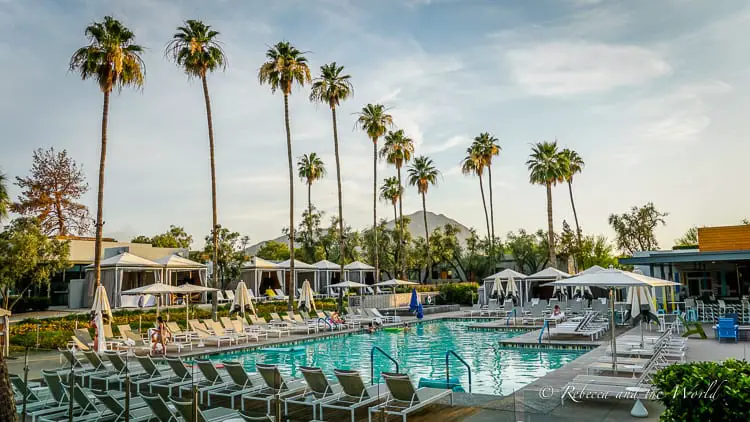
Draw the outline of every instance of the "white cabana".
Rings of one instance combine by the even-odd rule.
[[[266,290],[271,289],[281,289],[286,287],[281,284],[282,276],[282,269],[277,264],[258,257],[253,257],[241,267],[240,279],[245,282],[247,287],[253,290],[253,294],[258,297],[264,295]]]
[[[109,302],[114,308],[118,308],[122,305],[120,297],[122,291],[160,282],[162,275],[163,265],[158,263],[132,254],[128,252],[124,252],[101,260],[101,285],[105,287]],[[84,302],[87,307],[90,303],[95,291],[94,271],[94,265],[92,264],[86,267],[86,279],[88,283],[88,295],[84,295]]]
[[[576,274],[577,275],[581,275],[598,273],[606,270],[606,269],[598,265],[594,265]]]
[[[290,274],[291,264],[290,260],[283,261],[277,264],[281,270],[282,268],[283,278],[281,278],[285,281],[291,278],[292,282],[292,292],[286,292],[286,284],[284,281],[282,289],[285,294],[295,296],[297,295],[297,290],[302,284],[301,280],[308,279],[312,279],[314,284],[317,284],[317,277],[318,273],[316,267],[312,265],[295,259],[294,264],[294,270],[295,274],[293,276]]]
[[[499,279],[503,281],[507,281],[511,277],[515,279],[522,279],[526,277],[526,275],[511,269],[505,269],[501,271],[484,278],[484,280],[494,280]]]
[[[538,283],[566,279],[572,276],[571,275],[553,267],[549,267],[523,278],[523,292],[522,303],[529,302],[532,294],[532,285]]]
[[[375,276],[375,267],[359,261],[355,261],[348,264],[344,267],[348,272],[348,276],[350,280],[368,285],[372,285],[376,283]]]
[[[319,293],[326,293],[329,285],[337,283],[341,281],[340,272],[341,269],[339,264],[326,260],[322,260],[313,264],[317,269],[318,276],[317,281],[314,286],[314,290]],[[348,278],[347,277],[348,272],[345,268],[344,273],[344,279]]]
[[[207,265],[173,254],[154,260],[154,261],[164,266],[164,275],[162,279],[164,283],[172,285],[177,285],[185,283],[194,284],[197,282],[204,286],[206,285],[207,275]]]

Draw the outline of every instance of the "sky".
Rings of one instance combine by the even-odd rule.
[[[656,230],[661,247],[667,247],[691,225],[733,225],[750,215],[750,197],[739,186],[750,177],[747,109],[750,105],[749,52],[750,3],[743,1],[659,0],[610,1],[606,0],[385,0],[374,2],[350,0],[206,1],[0,0],[0,169],[11,178],[28,174],[34,148],[66,149],[82,165],[92,188],[83,201],[95,212],[102,97],[97,85],[67,71],[70,55],[86,42],[83,29],[91,22],[111,14],[135,32],[137,42],[145,47],[146,81],[142,91],[125,90],[111,99],[105,189],[104,232],[121,240],[164,232],[171,224],[185,227],[200,248],[211,224],[210,180],[206,120],[201,86],[164,57],[164,47],[184,19],[200,19],[219,31],[228,62],[226,70],[208,76],[215,130],[219,223],[250,238],[253,243],[278,236],[288,221],[288,175],[282,97],[258,83],[257,72],[268,46],[285,39],[306,52],[314,77],[322,65],[336,60],[351,76],[355,94],[338,109],[345,221],[356,229],[365,228],[372,220],[372,142],[355,127],[356,112],[369,102],[387,105],[396,125],[416,141],[416,155],[430,155],[443,175],[427,195],[427,208],[485,232],[478,179],[461,174],[459,164],[471,139],[483,131],[496,135],[503,150],[493,163],[496,233],[546,228],[545,188],[529,184],[526,164],[532,142],[557,139],[560,145],[577,150],[587,165],[572,185],[582,230],[615,239],[606,217],[651,201],[668,215],[666,227]],[[294,156],[317,151],[326,163],[328,176],[312,187],[312,202],[329,216],[336,215],[336,181],[330,109],[309,102],[309,86],[294,89],[289,101]],[[555,230],[573,218],[566,184],[553,189]],[[407,187],[403,213],[421,210],[421,200],[414,187]],[[306,186],[295,177],[295,216],[306,206]],[[382,161],[378,165],[378,182],[396,171]],[[378,215],[391,217],[390,204],[379,202]]]

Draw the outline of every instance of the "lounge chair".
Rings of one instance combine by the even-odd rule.
[[[106,406],[94,404],[80,386],[73,386],[73,400],[76,406],[73,409],[73,420],[77,422],[99,421],[105,419],[104,416],[107,411]],[[40,422],[63,422],[69,420],[69,413],[66,408],[57,412],[41,416],[37,421]]]
[[[214,344],[218,347],[221,347],[222,342],[232,344],[233,338],[228,336],[222,337],[217,336],[211,333],[207,327],[196,320],[188,320],[192,330],[198,335],[199,342],[198,347],[203,347],[206,342]]]
[[[284,413],[289,417],[289,405],[308,406],[312,406],[312,419],[314,419],[318,413],[318,406],[323,402],[338,396],[342,391],[341,385],[335,384],[331,384],[325,376],[323,372],[320,368],[301,366],[300,369],[307,385],[302,392],[288,396],[284,401]]]
[[[279,338],[283,335],[282,334],[290,335],[291,332],[288,327],[284,326],[270,326],[263,317],[258,317],[250,316],[250,317],[254,324],[255,324],[262,328],[267,334],[272,333],[277,334]]]
[[[250,377],[240,362],[223,362],[224,368],[228,374],[233,384],[228,383],[219,388],[213,389],[208,391],[208,397],[207,404],[209,408],[212,407],[212,400],[221,399],[228,399],[230,402],[230,406],[233,410],[235,406],[235,398],[245,395],[251,394],[263,388],[263,382],[258,376]],[[244,409],[244,402],[240,399],[240,406]]]
[[[214,293],[217,295],[217,299],[218,303],[222,304],[224,303],[228,303],[229,301],[226,297],[225,299],[223,292],[220,290],[219,290]]]
[[[172,378],[166,371],[161,372],[149,355],[145,355],[143,356],[135,356],[142,369],[142,374],[136,379],[131,379],[131,385],[135,387],[135,392],[141,395],[144,391],[151,392],[151,385],[158,382],[167,382]]]
[[[371,422],[373,414],[381,411],[388,415],[400,416],[404,422],[406,421],[408,414],[448,397],[452,407],[453,403],[453,394],[452,390],[423,387],[416,390],[408,375],[404,374],[392,373],[385,372],[381,374],[384,379],[389,392],[389,397],[384,403],[370,408],[368,412],[368,421]]]
[[[311,331],[312,332],[317,333],[318,331],[318,327],[317,322],[313,321],[309,321],[304,320],[301,316],[296,314],[292,314],[293,319],[294,323],[294,327],[296,327],[300,330],[305,330],[309,335]]]
[[[181,359],[177,358],[167,357],[165,359],[172,371],[174,375],[159,381],[155,381],[150,384],[150,392],[157,393],[163,397],[168,397],[175,393],[180,394],[181,387],[186,384],[190,384],[193,382],[192,373],[188,371]]]
[[[368,311],[375,317],[379,318],[386,322],[387,323],[396,323],[401,322],[401,318],[399,316],[387,315],[382,315],[377,308],[370,308]]]
[[[100,392],[94,391],[93,393],[96,398],[108,410],[103,416],[103,420],[112,420],[119,421],[124,420],[125,410],[123,403],[108,392]],[[130,421],[136,422],[145,421],[150,421],[154,414],[147,406],[146,402],[141,397],[134,397],[130,399],[128,416]]]
[[[40,416],[51,415],[59,412],[68,410],[68,392],[62,383],[60,375],[56,372],[52,370],[40,370],[41,374],[48,388],[49,395],[40,405],[36,405],[32,408],[27,408],[26,416],[30,418],[32,422],[37,421]],[[17,408],[17,412],[21,412],[23,408]]]
[[[271,403],[278,397],[279,400],[283,400],[288,396],[292,395],[300,391],[304,388],[304,384],[298,380],[294,380],[286,381],[276,365],[261,364],[257,363],[256,368],[265,383],[265,387],[256,391],[252,394],[243,397],[243,410],[245,405],[244,400],[257,401],[261,401],[266,403],[266,413],[271,415]]]
[[[94,341],[89,332],[88,329],[74,329],[74,335],[78,340],[89,348],[94,348]]]
[[[175,406],[178,412],[186,422],[217,422],[229,420],[236,420],[240,415],[237,411],[230,409],[220,407],[204,410],[199,409],[194,409],[192,401],[180,401],[170,398],[171,403]],[[194,411],[197,416],[197,421],[193,420]]]
[[[11,385],[15,393],[15,400],[17,409],[19,413],[22,412],[24,400],[26,403],[26,407],[27,411],[42,408],[51,397],[50,390],[46,387],[42,387],[35,383],[26,383],[17,375],[13,374],[9,374]]]
[[[186,330],[182,330],[176,322],[172,321],[166,323],[166,326],[170,332],[172,337],[173,341],[178,342],[185,343],[189,343],[193,338],[198,336],[194,332]]]
[[[192,389],[196,387],[199,394],[200,401],[203,402],[205,397],[206,401],[208,391],[225,386],[225,382],[220,375],[211,361],[207,359],[195,359],[192,365],[197,365],[202,375],[202,379],[194,381],[192,384],[184,385],[179,393],[179,397],[183,397],[183,393],[187,391],[189,395]]]
[[[124,340],[116,338],[113,333],[111,324],[104,324],[103,327],[105,342],[107,349],[112,350],[116,349],[127,348],[126,343],[125,345]]]
[[[362,408],[370,407],[387,396],[387,388],[382,384],[366,386],[358,371],[335,369],[334,373],[337,378],[342,389],[342,393],[337,396],[327,399],[320,403],[320,419],[324,421],[324,409],[330,409],[347,411],[351,417],[351,422],[355,422],[355,415],[356,411]]]
[[[142,394],[142,398],[152,412],[152,418],[160,422],[182,422],[184,419],[179,414],[179,413],[173,410],[167,405],[162,396],[158,395],[154,395]]]
[[[258,325],[251,325],[246,322],[246,320],[238,315],[232,322],[234,325],[236,330],[241,330],[248,334],[252,338],[254,338],[257,342],[261,336],[267,339],[268,337],[268,332],[264,330]]]
[[[276,299],[279,299],[284,300],[288,299],[288,296],[284,294],[284,292],[280,289],[274,289],[274,293],[276,294]]]
[[[235,300],[235,297],[234,292],[230,290],[226,290],[225,292],[225,296],[227,300],[231,302]]]
[[[93,388],[94,382],[96,381],[104,383],[104,390],[110,390],[110,382],[118,387],[116,388],[121,388],[124,380],[124,375],[129,369],[118,353],[115,351],[105,351],[103,356],[107,357],[111,364],[111,368],[99,371],[89,377],[89,388]],[[87,352],[87,357],[94,365],[94,358],[99,359],[99,356],[93,352]],[[100,359],[99,361],[103,367],[103,362]]]
[[[226,332],[221,324],[212,320],[204,320],[204,322],[214,333],[217,337],[222,338],[229,338],[232,342],[233,340],[236,345],[240,340],[244,340],[246,343],[249,342],[249,337],[244,331],[236,333],[233,332],[231,333]]]

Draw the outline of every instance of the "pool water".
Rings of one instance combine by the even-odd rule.
[[[248,372],[255,372],[255,363],[277,364],[283,374],[301,378],[300,366],[321,367],[326,374],[332,377],[334,368],[358,370],[367,383],[370,379],[370,354],[374,345],[380,347],[399,363],[401,372],[409,373],[416,385],[420,378],[445,379],[445,355],[448,350],[453,350],[471,366],[472,392],[506,396],[582,355],[586,351],[537,349],[516,349],[498,348],[499,340],[521,334],[512,332],[468,330],[471,321],[446,321],[425,322],[411,326],[404,332],[393,332],[380,330],[373,334],[356,334],[311,340],[288,346],[305,350],[289,353],[268,353],[258,349],[223,353],[207,356],[213,361],[241,361]],[[468,391],[468,377],[466,368],[451,356],[450,361],[450,376],[459,378],[463,388]],[[381,371],[395,371],[395,367],[391,361],[376,351],[374,368],[377,379]]]

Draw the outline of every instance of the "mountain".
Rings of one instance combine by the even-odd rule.
[[[431,233],[437,228],[449,224],[459,229],[457,237],[464,246],[469,235],[469,228],[455,220],[442,214],[437,214],[427,211],[427,222]],[[407,228],[414,238],[419,237],[424,237],[424,220],[422,211],[418,211],[405,216],[411,220]],[[245,252],[249,255],[254,255],[267,242],[272,241],[284,243],[288,243],[288,238],[285,234],[276,238],[263,241],[248,247]],[[393,220],[389,220],[386,225],[389,229],[393,229],[395,224]]]

